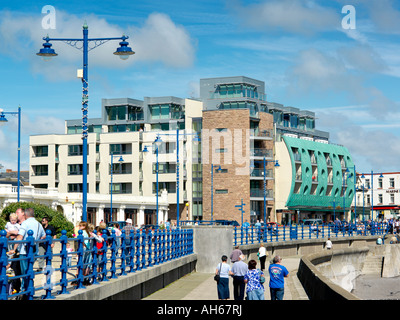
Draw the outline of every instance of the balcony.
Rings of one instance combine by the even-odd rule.
[[[250,198],[262,198],[262,201],[264,198],[264,190],[262,189],[250,189]],[[273,190],[271,189],[267,189],[266,192],[266,198],[268,201],[273,200]]]
[[[252,157],[267,158],[271,158],[272,160],[273,154],[273,150],[271,149],[256,148],[252,148],[251,150],[250,148],[250,156]]]
[[[263,168],[254,168],[250,169],[250,179],[253,178],[259,178],[264,179],[264,170]],[[268,179],[273,179],[273,170],[269,169],[265,170],[266,175],[265,176]]]

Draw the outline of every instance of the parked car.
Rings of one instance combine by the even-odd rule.
[[[323,224],[322,219],[304,219],[302,223],[307,226],[317,224],[317,225],[321,225]]]

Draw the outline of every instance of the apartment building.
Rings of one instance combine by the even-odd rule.
[[[356,187],[356,203],[358,215],[358,219],[380,219],[399,218],[400,210],[400,172],[370,172],[368,173],[358,173],[358,181]]]
[[[158,222],[177,218],[177,183],[179,183],[179,206],[180,214],[193,208],[185,208],[186,203],[192,203],[192,146],[195,133],[191,128],[196,119],[201,116],[202,104],[198,101],[173,97],[159,97],[151,98],[145,97],[143,101],[132,99],[102,99],[102,119],[89,119],[88,150],[88,194],[109,194],[108,202],[103,201],[103,215],[99,214],[99,203],[87,203],[88,221],[101,220],[105,221],[130,218],[142,224],[154,224],[158,215]],[[65,134],[55,135],[39,135],[30,137],[30,185],[39,188],[56,188],[62,193],[82,193],[82,161],[81,120],[66,120]],[[168,194],[168,204],[160,206],[157,216],[155,202],[138,204],[128,207],[123,203],[114,203],[111,211],[111,194],[123,201],[124,194],[127,199],[134,197],[145,199],[156,198],[157,184],[157,157],[158,159],[158,187],[159,195],[166,190]],[[154,143],[158,135],[162,141],[156,158],[156,147]],[[177,143],[179,143],[179,159],[176,155]],[[143,152],[146,146],[150,152]],[[176,173],[179,169],[179,181]]]
[[[280,172],[292,170],[292,167],[275,166],[276,160],[281,161],[276,153],[275,144],[281,142],[287,134],[297,139],[302,138],[325,144],[329,143],[329,133],[315,129],[315,116],[313,112],[267,101],[264,82],[243,76],[200,79],[200,99],[185,99],[171,96],[163,97],[145,97],[141,100],[126,98],[102,100],[102,117],[88,120],[88,194],[116,196],[143,199],[156,198],[157,182],[159,192],[167,191],[167,204],[159,207],[158,215],[154,202],[144,201],[140,208],[136,205],[127,206],[122,203],[111,205],[103,200],[101,210],[98,203],[88,203],[88,219],[113,220],[129,217],[147,224],[168,219],[192,220],[229,219],[253,222],[257,220],[280,221],[282,214],[277,215],[276,196],[279,192],[277,179]],[[66,121],[65,134],[30,136],[30,185],[39,188],[56,188],[62,193],[79,194],[82,190],[82,164],[81,119]],[[156,156],[154,141],[157,137],[162,140]],[[244,215],[236,206],[244,203]]]
[[[296,223],[304,219],[311,218],[321,219],[326,222],[333,221],[336,217],[341,219],[348,219],[354,195],[354,164],[348,150],[343,146],[311,139],[307,137],[295,137],[291,135],[283,134],[281,142],[275,142],[276,156],[284,170],[280,170],[276,177],[276,184],[280,185],[276,193],[276,208],[278,219],[288,223],[291,221]]]

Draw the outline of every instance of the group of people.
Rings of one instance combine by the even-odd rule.
[[[56,230],[49,223],[49,217],[43,217],[40,224],[35,218],[35,213],[33,208],[18,208],[15,213],[10,213],[9,220],[5,226],[6,236],[8,240],[8,244],[7,253],[10,258],[20,258],[18,259],[13,259],[9,265],[7,265],[7,272],[12,273],[17,276],[26,274],[28,270],[28,248],[26,242],[18,243],[14,241],[23,241],[27,240],[29,230],[32,230],[35,241],[45,239],[47,230],[50,230],[50,236],[55,239],[56,235]],[[12,281],[12,293],[20,292],[21,288],[26,291],[28,284],[24,277],[21,277]],[[43,255],[46,249],[44,243],[39,243],[39,245],[34,245],[32,249],[35,254],[39,255]],[[38,271],[42,271],[44,269],[45,261],[45,257],[41,257],[37,259],[38,261]]]
[[[218,299],[222,300],[226,300],[230,298],[229,282],[229,278],[233,277],[233,291],[235,300],[265,300],[264,291],[265,293],[264,284],[266,280],[264,273],[265,265],[265,261],[268,255],[265,246],[261,244],[257,255],[260,262],[260,269],[257,269],[257,261],[253,259],[249,260],[247,264],[245,261],[245,256],[239,248],[239,246],[235,247],[230,256],[231,264],[228,264],[228,258],[225,254],[221,258],[221,263],[218,264],[215,273],[220,277],[216,277],[217,283]],[[282,300],[284,295],[284,278],[288,277],[289,273],[286,267],[281,264],[282,260],[280,256],[274,256],[268,269],[269,277],[269,285],[271,300]]]

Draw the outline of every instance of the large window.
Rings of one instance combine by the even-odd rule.
[[[159,185],[158,190],[160,194],[163,189],[166,189],[168,193],[176,193],[176,182],[159,182]],[[155,182],[153,182],[152,185],[152,193],[155,194],[156,194],[156,186],[157,186]]]
[[[34,148],[33,146],[34,156],[37,157],[47,157],[48,155],[48,146],[35,146]]]
[[[151,116],[151,120],[172,119],[182,119],[184,116],[184,106],[170,103],[172,104],[161,104],[149,105],[150,114]]]
[[[110,152],[110,156],[112,154],[118,155],[123,154],[132,154],[132,145],[130,144],[110,144],[110,149],[109,147]]]
[[[48,165],[36,165],[32,167],[33,171],[35,176],[47,176],[48,174]]]
[[[127,109],[126,111],[126,106],[114,106],[110,107],[106,107],[107,117],[108,120],[124,120],[126,119],[126,115]]]
[[[79,156],[83,155],[83,146],[81,145],[69,145],[68,148],[68,156]],[[89,155],[89,147],[87,150],[87,154]]]

